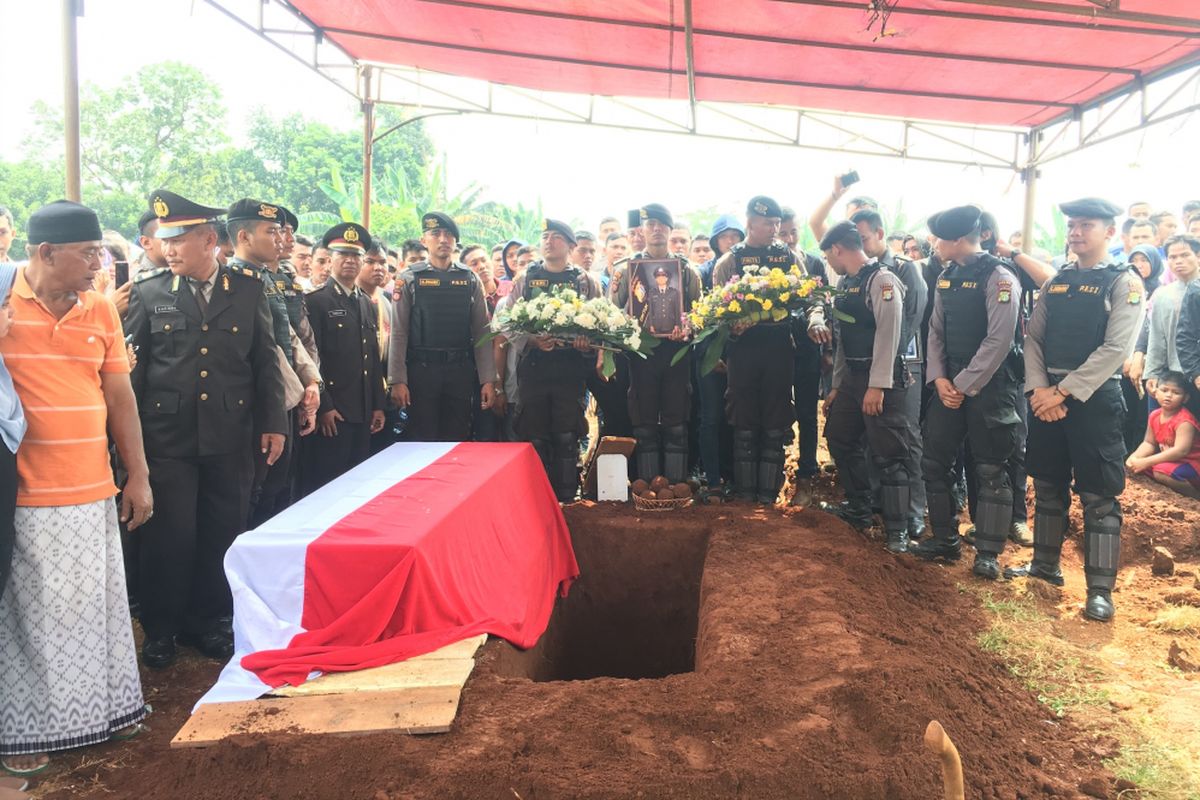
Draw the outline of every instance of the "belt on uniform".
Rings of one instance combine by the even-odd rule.
[[[473,358],[473,351],[468,349],[443,350],[439,349],[415,349],[409,353],[409,360],[425,365],[442,364],[455,364],[467,362]]]

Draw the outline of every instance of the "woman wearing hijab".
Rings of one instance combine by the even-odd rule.
[[[1132,453],[1140,444],[1144,436],[1149,412],[1148,401],[1142,391],[1141,382],[1146,370],[1146,358],[1150,328],[1150,315],[1147,313],[1133,353],[1127,362],[1121,382],[1127,411],[1124,426],[1124,437],[1127,453]],[[1143,244],[1135,247],[1128,256],[1128,260],[1133,269],[1141,278],[1145,287],[1145,297],[1148,302],[1159,288],[1164,269],[1163,261],[1158,248],[1153,245]]]
[[[12,378],[0,356],[0,519],[0,595],[3,594],[10,570],[15,535],[14,522],[17,486],[16,463],[16,451],[26,430],[26,423],[20,401],[16,393]],[[8,299],[14,284],[17,270],[16,265],[9,263],[0,263],[0,340],[7,335],[13,325],[13,312]]]

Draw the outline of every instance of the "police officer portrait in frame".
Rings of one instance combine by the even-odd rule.
[[[174,663],[176,638],[214,659],[228,659],[233,652],[232,637],[222,621],[232,614],[232,600],[223,567],[224,553],[246,526],[256,450],[272,465],[282,454],[289,422],[284,406],[284,381],[276,351],[272,317],[259,273],[239,266],[219,266],[215,255],[218,221],[226,209],[203,206],[164,189],[149,195],[159,226],[157,231],[169,268],[142,271],[134,282],[124,327],[139,355],[131,377],[138,400],[152,488],[160,499],[158,514],[146,526],[140,544],[141,621],[146,634],[142,658],[149,667],[164,668]]]
[[[1043,286],[1028,324],[1025,345],[1025,390],[1031,409],[1026,455],[1027,468],[1035,489],[1034,550],[1032,562],[1005,571],[1006,578],[1032,577],[1060,587],[1064,581],[1059,562],[1073,489],[1082,503],[1087,597],[1083,616],[1098,621],[1110,621],[1115,610],[1112,598],[1119,565],[1122,513],[1118,498],[1125,486],[1124,402],[1120,382],[1124,362],[1132,353],[1144,316],[1144,285],[1128,263],[1114,263],[1106,245],[1116,234],[1115,219],[1121,208],[1100,198],[1086,198],[1059,205],[1067,219],[1068,245],[1074,258]]]

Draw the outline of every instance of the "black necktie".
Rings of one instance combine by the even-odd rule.
[[[208,302],[203,292],[204,282],[194,281],[193,285],[194,295],[199,309],[203,319],[206,315],[209,300]]]

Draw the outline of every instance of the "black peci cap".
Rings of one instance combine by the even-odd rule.
[[[38,209],[30,216],[26,225],[27,241],[35,246],[42,243],[59,244],[82,242],[100,241],[103,237],[97,214],[91,209],[80,204],[65,200],[58,200]]]

